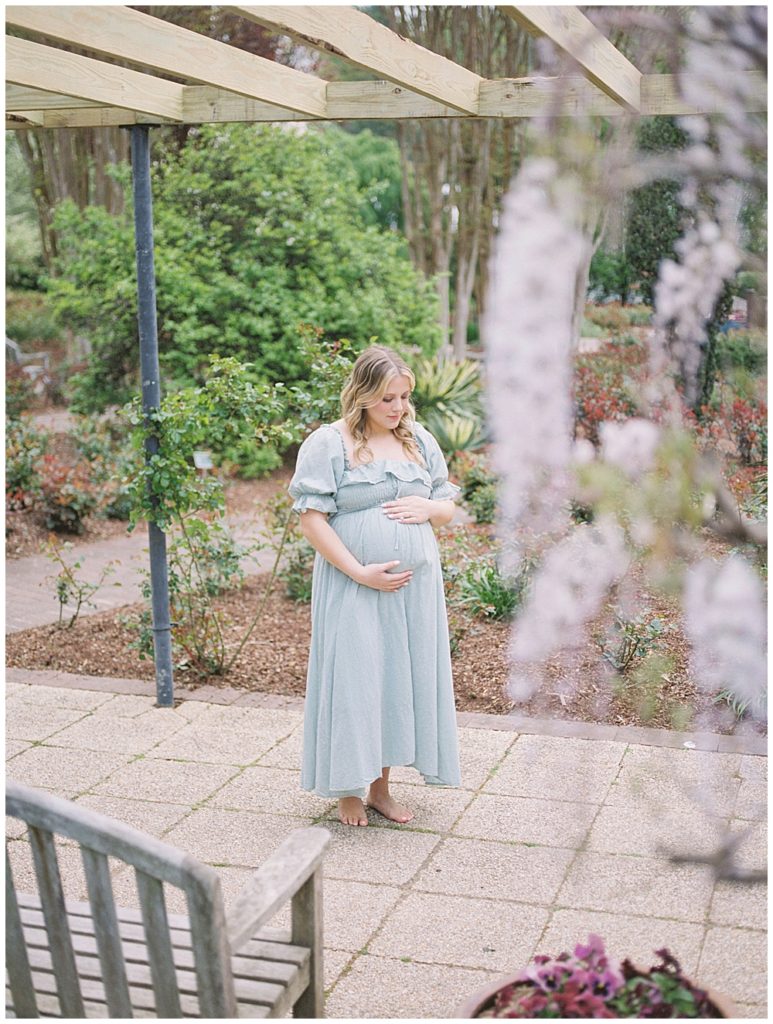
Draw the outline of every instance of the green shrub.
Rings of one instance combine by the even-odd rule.
[[[603,656],[617,672],[626,673],[641,661],[660,643],[662,636],[669,628],[658,619],[644,615],[628,617],[617,615],[615,619],[615,628],[613,634],[598,641]]]
[[[531,577],[532,567],[525,563],[514,577],[505,577],[494,560],[486,557],[481,560],[471,562],[462,573],[460,584],[460,603],[466,606],[473,615],[494,619],[509,618],[522,603]]]
[[[717,339],[717,360],[720,371],[726,373],[730,370],[739,369],[753,375],[758,375],[765,372],[767,361],[767,338],[764,333],[753,331],[733,330],[720,334]]]
[[[93,482],[88,464],[83,461],[70,465],[51,454],[44,454],[40,464],[40,493],[38,504],[44,515],[44,524],[47,529],[62,533],[83,534],[85,527],[85,520],[98,506],[99,496]]]
[[[404,240],[392,232],[365,225],[355,175],[329,156],[324,139],[313,130],[300,134],[279,127],[235,124],[204,126],[192,130],[184,148],[153,167],[158,319],[162,375],[182,385],[201,383],[210,352],[253,364],[254,384],[266,379],[292,384],[306,379],[298,332],[299,323],[319,324],[328,340],[348,337],[359,351],[375,337],[385,345],[415,346],[430,355],[439,341],[434,290],[412,266]],[[93,207],[81,212],[71,203],[62,204],[55,217],[62,247],[51,291],[58,315],[91,338],[93,347],[88,367],[75,382],[80,409],[99,408],[107,401],[123,401],[136,381],[138,353],[131,205],[127,198],[127,212],[119,218]]]
[[[418,418],[436,438],[442,450],[449,456],[456,451],[467,450],[479,447],[483,443],[482,424],[481,386],[479,367],[472,359],[456,362],[448,360],[442,361],[437,357],[421,360],[413,365],[416,382],[412,397]]]
[[[599,339],[608,337],[608,331],[601,327],[586,316],[584,315],[581,328],[581,337],[586,338],[594,338]]]
[[[121,418],[114,414],[99,416],[79,416],[70,435],[78,454],[91,466],[91,479],[97,491],[99,512],[107,518],[126,521],[130,518],[132,503],[130,488],[131,482],[142,467],[143,456],[134,446]]]
[[[236,475],[243,479],[258,479],[266,476],[282,465],[282,458],[274,444],[263,444],[255,440],[243,441],[240,445],[227,448],[218,459],[218,463],[228,472]]]
[[[498,489],[496,483],[485,483],[474,490],[469,500],[470,506],[477,524],[490,524],[495,522],[498,504]]]
[[[30,378],[19,364],[12,362],[6,361],[5,398],[6,417],[11,420],[18,419],[25,412],[29,410],[34,400],[34,389]]]
[[[8,291],[6,298],[6,335],[24,347],[26,342],[43,343],[55,340],[60,336],[61,330],[56,321],[50,300],[46,294],[40,292]]]
[[[46,452],[51,439],[51,433],[37,429],[32,420],[25,418],[13,419],[8,423],[6,431],[6,506],[9,511],[16,511],[33,506],[40,494],[41,482],[39,467],[41,458]]]
[[[277,574],[284,584],[287,596],[298,603],[307,603],[311,602],[312,586],[312,573],[315,554],[315,550],[302,536],[286,546],[283,563]]]

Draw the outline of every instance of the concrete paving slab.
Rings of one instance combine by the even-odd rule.
[[[5,831],[6,838],[11,839],[20,839],[26,834],[27,828],[24,822],[17,818],[7,814],[5,820],[6,824]]]
[[[714,817],[688,803],[682,802],[657,808],[650,804],[627,804],[602,807],[590,830],[587,843],[587,849],[611,853],[634,854],[657,856],[664,850],[671,852],[689,852],[698,855],[707,855],[714,851],[729,828],[729,820]]]
[[[396,903],[402,892],[398,887],[346,881],[325,877],[323,884],[323,910],[325,946],[357,953],[365,947],[386,916]]]
[[[325,878],[378,883],[388,885],[404,885],[412,879],[440,840],[438,836],[412,831],[408,828],[396,829],[345,826],[336,821],[325,821],[325,826],[334,838],[325,856]]]
[[[130,762],[131,755],[41,746],[35,746],[15,757],[8,767],[8,776],[27,785],[49,789],[61,796],[71,798],[88,791],[110,776],[114,771]]]
[[[527,963],[548,919],[548,910],[531,905],[446,895],[442,900],[430,893],[409,893],[388,916],[377,936],[369,946],[369,953],[397,958],[406,956],[423,962],[451,964],[503,972]]]
[[[592,822],[599,809],[597,805],[482,794],[477,796],[453,829],[454,835],[569,848],[579,848],[585,840]]]
[[[574,909],[607,911],[613,913],[672,918],[690,922],[702,922],[707,912],[713,889],[712,875],[706,868],[689,865],[675,865],[660,859],[581,851],[571,867],[557,897],[558,905]]]
[[[75,690],[27,684],[6,684],[7,696],[13,696],[23,703],[65,708],[75,708],[87,711],[93,711],[114,699],[113,694],[92,690]]]
[[[20,740],[6,738],[5,743],[5,751],[6,761],[10,760],[25,750],[29,749],[34,744],[30,741]]]
[[[133,799],[99,795],[87,795],[77,798],[79,804],[161,839],[165,832],[185,817],[190,811],[190,805],[175,803],[161,803],[148,800]]]
[[[165,836],[165,841],[184,849],[198,859],[219,867],[223,866],[255,868],[261,864],[294,829],[308,827],[313,823],[307,818],[264,814],[241,811],[231,811],[214,808],[199,808]]]
[[[768,757],[758,756],[742,755],[740,759],[739,771],[742,778],[757,781],[767,782],[768,778]]]
[[[20,702],[17,698],[11,698],[6,703],[5,730],[9,738],[36,742],[47,739],[63,731],[70,725],[82,719],[87,712],[80,709],[61,707],[48,707]]]
[[[204,765],[194,762],[175,761],[153,757],[143,757],[117,769],[102,783],[94,787],[95,795],[160,802],[184,805],[190,808],[211,796],[237,774],[238,769],[222,765]]]
[[[575,760],[571,750],[564,758],[520,756],[516,745],[483,786],[483,792],[535,798],[550,797],[557,800],[596,803],[603,799],[619,770],[619,764],[590,763],[582,760]]]
[[[653,746],[629,746],[623,758],[623,768],[627,771],[637,767],[643,769],[648,773],[656,773],[700,780],[715,777],[729,777],[738,774],[742,755],[735,753],[719,753],[696,749],[675,749]]]
[[[302,725],[299,724],[286,738],[280,741],[263,755],[259,760],[259,766],[277,768],[285,768],[299,770],[302,762]]]
[[[455,1008],[470,994],[487,984],[495,977],[494,973],[455,966],[420,963],[368,954],[355,958],[351,967],[337,982],[327,999],[325,1011],[329,1019],[448,1019],[453,1017]]]
[[[768,867],[768,830],[766,821],[733,820],[731,824],[731,832],[743,832],[744,836],[735,853],[736,861],[740,866],[751,869],[762,869]]]
[[[763,780],[751,779],[742,779],[734,812],[736,818],[748,820],[763,820],[767,818],[767,801],[768,795],[767,782]]]
[[[114,694],[107,703],[100,708],[101,714],[123,718],[135,718],[146,714],[154,709],[155,703],[155,698],[151,696],[123,694]],[[163,709],[155,708],[159,713],[163,713]]]
[[[87,890],[80,852],[75,845],[67,845],[57,838],[56,851],[65,899],[86,900]],[[8,840],[7,848],[13,881],[17,892],[33,894],[39,892],[33,864],[32,854],[29,843],[24,839]]]
[[[262,811],[278,814],[288,814],[311,818],[317,818],[327,813],[335,802],[300,789],[300,772],[284,768],[272,768],[259,766],[244,769],[227,784],[216,792],[209,802],[210,806],[240,810]]]
[[[727,995],[734,1000],[753,1003],[765,1003],[767,994],[767,968],[768,962],[766,934],[762,931],[755,931],[748,929],[720,927],[710,927],[707,933],[698,968],[697,974],[703,984]]]
[[[718,881],[715,887],[709,914],[710,920],[713,924],[766,930],[768,915],[767,884],[747,884],[729,881]]]
[[[119,717],[99,712],[92,713],[57,733],[53,740],[59,746],[84,750],[122,752],[133,754],[145,754],[161,742],[186,726],[186,722],[172,711],[158,709],[132,718]]]
[[[660,813],[667,807],[688,802],[711,811],[720,816],[729,816],[733,814],[741,782],[736,773],[708,772],[703,776],[693,771],[693,766],[689,764],[687,773],[682,773],[680,766],[675,765],[671,771],[666,763],[656,760],[651,769],[644,764],[633,765],[625,760],[619,773],[605,797],[605,804],[612,806],[624,806],[633,803],[650,805],[654,813]]]
[[[324,946],[323,953],[323,982],[326,993],[332,988],[354,959],[353,954],[348,951],[330,949]]]
[[[658,961],[653,951],[665,947],[677,957],[686,972],[693,974],[697,969],[705,928],[702,923],[690,923],[654,917],[636,917],[632,915],[559,909],[555,911],[539,944],[540,950],[549,955],[557,955],[564,951],[572,953],[577,943],[585,943],[589,934],[598,934],[603,938],[607,952],[619,961],[629,958],[646,968]]]
[[[751,1019],[769,1019],[768,1007],[768,1003],[758,1004],[750,1004],[736,1001],[735,1005],[741,1017]]]
[[[574,850],[562,850],[552,847],[536,847],[481,840],[446,838],[436,850],[427,864],[414,881],[412,888],[422,891],[491,898],[550,906],[575,855]]]
[[[390,784],[390,790],[395,799],[407,806],[414,812],[414,819],[408,824],[411,829],[443,834],[448,833],[474,797],[470,791],[424,785],[411,785],[404,783]],[[370,826],[403,830],[405,826],[386,819],[370,807],[367,812]],[[329,808],[327,816],[330,820],[337,821],[337,800]]]
[[[247,766],[252,764],[293,731],[297,723],[279,711],[213,706],[209,705],[206,713],[198,716],[190,723],[158,746],[154,752],[156,756],[203,762]]]

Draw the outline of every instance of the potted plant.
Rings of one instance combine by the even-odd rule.
[[[655,952],[661,961],[649,969],[642,969],[626,959],[621,964],[609,957],[599,936],[590,934],[586,945],[577,945],[572,956],[565,952],[556,957],[536,955],[532,964],[518,974],[500,979],[474,994],[457,1010],[455,1017],[464,1019],[481,1018],[732,1018],[738,1015],[735,1008],[725,997],[698,987],[685,977],[677,960],[665,948]]]

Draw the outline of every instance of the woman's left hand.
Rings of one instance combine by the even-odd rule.
[[[433,504],[432,500],[418,496],[407,496],[396,500],[383,503],[382,507],[389,518],[408,524],[420,524],[428,521],[433,511]]]

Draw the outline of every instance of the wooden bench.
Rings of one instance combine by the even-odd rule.
[[[313,1019],[323,1017],[322,944],[322,860],[331,835],[323,828],[296,829],[251,876],[226,920],[218,873],[177,848],[79,805],[11,781],[6,788],[7,813],[27,823],[38,894],[16,893],[9,859],[6,854],[6,948],[8,1016],[27,1018],[46,1016],[68,1018],[195,1017],[218,1018],[294,1016]],[[89,902],[65,901],[54,835],[73,840],[80,846]],[[113,896],[108,857],[119,859],[134,867],[140,910],[116,907]],[[188,914],[167,914],[164,882],[184,891]],[[268,929],[264,924],[291,900],[291,930]]]

